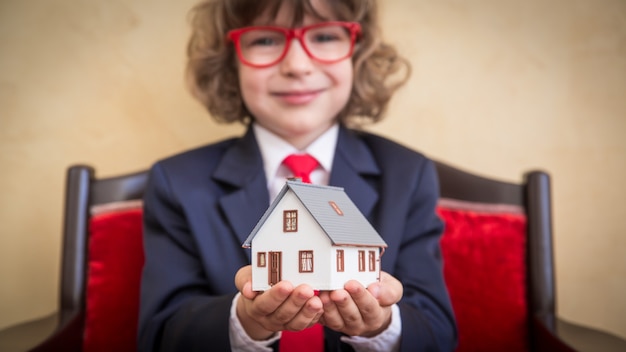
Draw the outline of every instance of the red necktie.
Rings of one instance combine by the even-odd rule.
[[[283,331],[279,344],[279,351],[298,352],[324,352],[324,333],[323,328],[320,324],[316,324],[311,327],[298,332]],[[289,168],[295,177],[300,177],[304,183],[311,183],[310,174],[319,164],[315,158],[308,154],[293,154],[284,159],[283,164]]]
[[[310,177],[310,173],[317,167],[319,163],[315,158],[308,154],[291,154],[284,159],[283,164],[291,170],[295,177],[300,177],[304,183],[311,183]]]

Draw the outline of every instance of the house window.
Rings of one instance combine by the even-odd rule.
[[[313,272],[313,251],[299,251],[299,259],[300,257],[299,264],[299,270],[301,273],[304,272]]]
[[[336,213],[341,216],[345,215],[344,214],[342,210],[339,207],[334,201],[329,201],[330,206],[331,206]]]
[[[361,272],[365,271],[365,251],[361,250],[359,250],[358,253],[358,270]]]
[[[266,253],[264,252],[258,252],[257,255],[257,267],[266,267]]]
[[[297,232],[297,219],[298,215],[297,210],[285,210],[283,213],[283,231],[286,232]]]
[[[376,267],[376,263],[375,252],[373,251],[369,251],[369,271],[375,271]]]
[[[340,272],[344,272],[344,250],[337,250],[337,271]]]

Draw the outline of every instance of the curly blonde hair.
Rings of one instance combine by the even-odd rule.
[[[238,121],[245,124],[253,119],[246,107],[241,96],[239,85],[236,54],[233,46],[226,38],[226,34],[229,30],[250,25],[259,15],[268,13],[275,17],[284,1],[280,0],[205,0],[194,7],[190,12],[190,19],[192,34],[187,47],[188,60],[186,74],[187,83],[194,97],[200,101],[217,121],[228,123]],[[354,70],[354,80],[351,95],[346,105],[338,115],[336,119],[345,124],[357,125],[364,122],[376,122],[382,119],[387,106],[394,92],[405,83],[410,74],[410,63],[399,55],[394,47],[382,41],[378,21],[378,14],[375,0],[326,0],[335,17],[333,20],[360,22],[362,29],[362,34],[356,45],[352,59]],[[289,3],[293,6],[293,25],[301,23],[306,13],[322,20],[329,20],[316,11],[311,0],[294,0]]]

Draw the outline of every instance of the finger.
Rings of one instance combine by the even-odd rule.
[[[345,326],[342,318],[339,312],[337,305],[331,300],[330,296],[330,292],[325,291],[320,293],[319,297],[323,305],[323,314],[320,318],[320,323],[332,329],[337,331],[341,331]]]
[[[379,304],[384,307],[393,305],[398,302],[402,298],[403,292],[403,287],[401,282],[391,275],[385,272],[381,272],[381,278],[380,282],[374,283],[368,287],[368,291],[377,299]]]
[[[246,282],[240,292],[246,298],[250,300],[252,300],[260,293],[252,290],[252,284],[249,280],[248,282]]]
[[[298,285],[290,294],[276,310],[271,314],[270,319],[279,324],[286,324],[293,320],[296,315],[302,310],[304,309],[307,303],[314,295],[313,289],[307,285]],[[321,301],[315,304],[313,304],[313,312],[306,312],[310,320],[322,307]]]
[[[345,284],[345,290],[349,293],[352,300],[357,307],[361,318],[363,321],[368,322],[379,317],[381,313],[381,309],[379,303],[373,295],[358,282],[351,280]]]
[[[249,300],[242,296],[241,295],[237,301],[237,309],[236,307],[237,316],[242,326],[248,335],[254,339],[259,340],[263,340],[268,338],[271,334],[278,330],[271,330],[266,328],[262,321],[257,320],[257,319],[249,314],[247,309],[253,302]]]
[[[246,282],[251,282],[252,274],[251,265],[246,265],[248,266],[241,267],[237,272],[235,276],[235,284],[238,290],[241,292]]]
[[[299,312],[285,325],[285,329],[293,331],[299,331],[306,328],[311,326],[316,323],[323,312],[322,304],[319,297],[313,296],[307,301]]]
[[[246,298],[250,300],[254,299],[258,293],[252,290],[251,271],[250,265],[243,267],[239,269],[235,276],[235,284],[237,288],[242,294]]]
[[[362,324],[362,318],[358,308],[348,291],[344,290],[337,290],[333,291],[330,295],[331,299],[335,304],[342,319],[345,327],[341,330],[346,332],[356,330],[354,329],[359,329]]]
[[[259,316],[268,316],[274,313],[285,301],[293,291],[293,286],[287,281],[281,281],[266,291],[256,297],[251,308],[252,314]]]
[[[320,310],[311,321],[307,327],[307,328],[312,326],[318,323],[320,323],[320,320],[323,315],[323,310]]]
[[[346,286],[346,290],[351,293],[351,296],[357,305],[359,309],[363,322],[362,331],[354,331],[362,336],[373,336],[377,335],[389,326],[391,319],[391,306],[381,306],[375,296],[370,292],[374,291],[376,293],[384,295],[384,292],[381,293],[377,283],[372,287],[368,287],[367,291],[359,283],[348,283]],[[401,298],[401,293],[393,302],[394,303]]]

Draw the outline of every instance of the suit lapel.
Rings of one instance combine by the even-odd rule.
[[[378,200],[378,193],[369,182],[365,178],[380,175],[380,170],[375,160],[370,151],[363,141],[356,134],[357,132],[349,130],[342,126],[339,133],[337,147],[330,177],[330,185],[343,187],[352,200],[365,216],[369,218],[373,208]]]
[[[225,153],[213,176],[216,180],[235,189],[220,198],[219,203],[225,217],[234,231],[240,243],[243,243],[269,205],[269,197],[262,159],[253,131],[250,127],[245,135],[230,148]],[[354,132],[342,126],[339,133],[337,147],[330,177],[330,185],[342,187],[365,216],[369,217],[378,199],[378,194],[371,184],[367,182],[366,178],[380,176],[380,171],[370,151],[363,141]]]
[[[219,199],[220,207],[231,227],[234,231],[240,243],[243,243],[269,205],[269,196],[260,152],[251,128],[249,128],[245,135],[230,148],[225,153],[213,176],[217,181],[227,184],[234,189]]]

